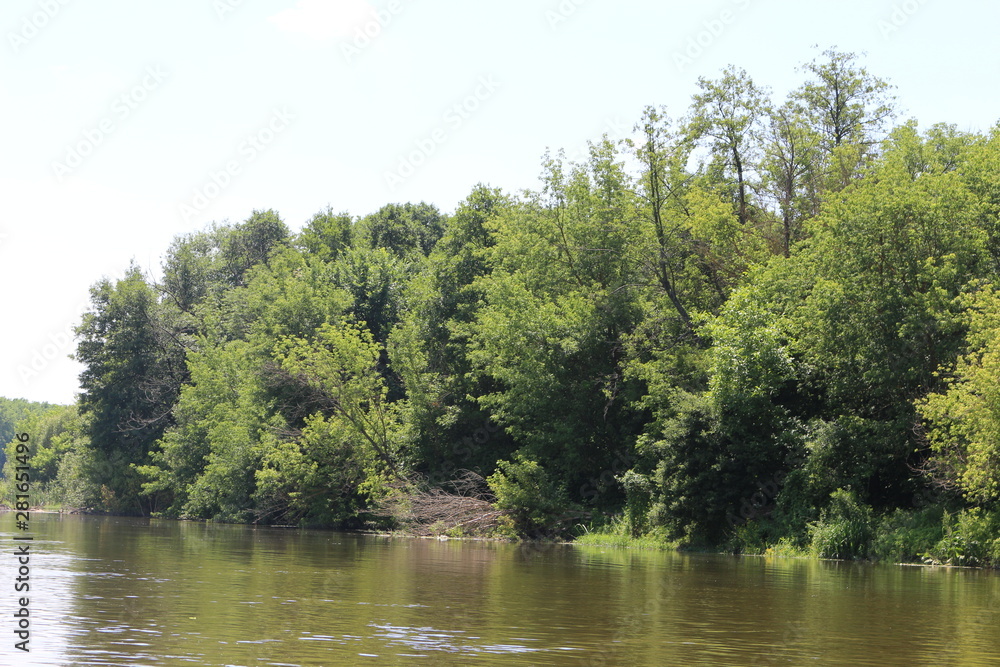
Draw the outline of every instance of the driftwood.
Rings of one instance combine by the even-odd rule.
[[[482,477],[470,471],[461,471],[456,478],[439,487],[427,488],[419,480],[398,486],[396,491],[380,504],[378,514],[392,518],[403,529],[414,534],[424,536],[447,534],[453,536],[488,536],[495,533],[505,512],[496,509],[492,504],[495,500]]]

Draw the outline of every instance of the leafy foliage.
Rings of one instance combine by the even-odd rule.
[[[435,533],[439,515],[455,530],[493,530],[500,521],[521,534],[554,534],[579,519],[635,540],[836,557],[924,558],[939,562],[996,564],[1000,466],[1000,295],[1000,128],[978,135],[940,124],[921,132],[914,120],[894,127],[892,86],[860,66],[857,56],[830,49],[800,68],[806,80],[780,104],[736,66],[700,80],[690,108],[674,122],[663,108],[647,107],[628,140],[593,142],[584,160],[570,163],[561,152],[545,154],[538,188],[514,195],[481,183],[448,215],[429,204],[395,203],[360,218],[326,207],[293,234],[273,210],[178,237],[167,250],[158,282],[136,269],[92,287],[92,307],[78,327],[82,393],[78,406],[45,412],[1,403],[0,424],[35,431],[39,484],[63,502],[96,509],[220,520],[359,526],[395,519]],[[478,480],[473,496],[456,495],[455,480]]]

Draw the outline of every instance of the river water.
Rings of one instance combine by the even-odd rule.
[[[0,665],[22,665],[646,665],[1000,665],[1000,574],[986,571],[674,553],[606,548],[390,538],[330,532],[107,517],[33,514],[30,523],[30,654],[16,650],[17,569],[13,514],[0,515],[2,616],[0,631]]]

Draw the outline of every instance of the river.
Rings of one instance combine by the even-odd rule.
[[[18,569],[13,514],[5,514],[0,537],[6,544],[0,563],[3,595],[0,665],[271,665],[1000,665],[1000,574],[990,571],[678,553],[590,547],[393,538],[332,532],[109,517],[33,514],[30,523],[30,593],[13,592]],[[29,595],[30,654],[14,649],[18,596]]]

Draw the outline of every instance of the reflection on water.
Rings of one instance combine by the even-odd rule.
[[[410,656],[425,656],[430,653],[477,654],[506,654],[529,653],[544,650],[517,644],[493,645],[484,645],[480,643],[483,638],[461,631],[444,631],[429,627],[398,627],[387,624],[381,625],[372,622],[371,626],[377,629],[373,636],[385,641],[387,646],[402,646],[417,650]],[[400,653],[396,655],[403,657],[407,654]]]
[[[1000,664],[1000,578],[992,572],[685,554],[548,545],[543,547],[477,542],[396,539],[325,532],[103,517],[33,515],[30,661],[14,654],[10,640],[0,647],[0,664],[49,665],[666,665],[683,664],[724,665],[980,665]],[[0,577],[12,582],[17,564],[11,556],[0,560]],[[11,531],[0,535],[11,545]]]

